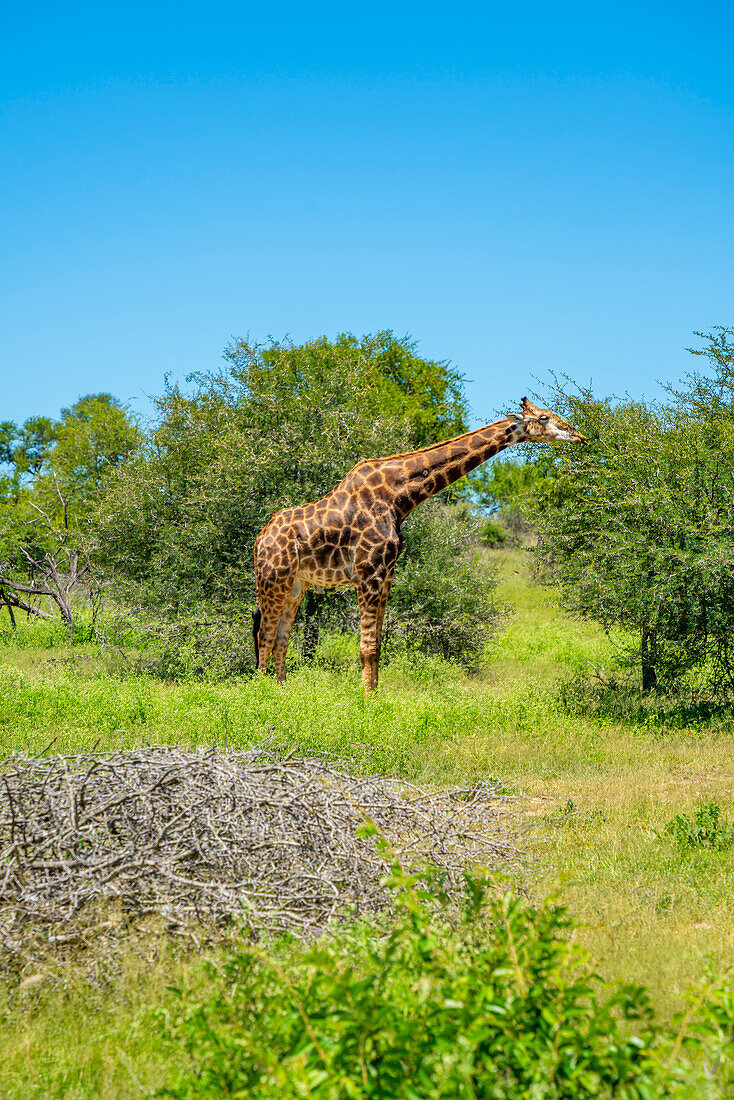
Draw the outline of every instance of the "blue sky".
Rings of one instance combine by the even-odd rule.
[[[731,3],[381,4],[132,3],[4,5],[0,60],[0,375],[0,419],[56,414],[84,392],[108,390],[146,414],[165,377],[218,367],[222,349],[233,335],[309,337],[347,330],[360,334],[387,328],[414,336],[426,357],[449,359],[469,378],[468,393],[478,422],[491,418],[553,371],[562,371],[599,392],[655,396],[657,380],[674,380],[695,364],[685,350],[696,331],[734,322],[734,79],[731,58],[734,7]]]

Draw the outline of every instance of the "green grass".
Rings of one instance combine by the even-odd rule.
[[[489,649],[481,677],[470,678],[437,659],[397,660],[383,670],[379,694],[364,700],[357,668],[356,645],[332,639],[319,663],[342,667],[292,668],[284,687],[262,677],[218,684],[200,683],[165,684],[147,675],[112,676],[92,658],[90,645],[40,650],[32,668],[26,635],[14,651],[6,638],[0,675],[0,744],[4,750],[38,752],[55,737],[54,751],[128,747],[145,742],[180,742],[192,746],[210,744],[237,748],[270,739],[279,745],[346,755],[372,770],[395,770],[414,779],[445,783],[497,773],[508,779],[585,773],[594,768],[635,764],[640,752],[635,729],[610,742],[607,728],[596,720],[571,719],[559,710],[558,681],[595,664],[613,659],[613,645],[594,626],[572,623],[559,614],[551,594],[530,586],[514,570],[525,563],[517,552],[506,557],[505,596],[517,606],[504,634]],[[668,743],[668,751],[676,758],[680,738]]]
[[[730,849],[680,851],[665,825],[677,815],[714,802],[729,821],[734,817],[732,716],[707,717],[644,704],[610,706],[581,701],[570,710],[563,705],[559,686],[597,669],[613,669],[616,643],[594,625],[570,619],[559,609],[554,592],[529,584],[527,553],[498,551],[502,597],[514,607],[503,634],[488,649],[480,674],[471,678],[439,661],[395,661],[383,670],[378,695],[363,699],[354,641],[328,639],[315,668],[293,667],[285,686],[263,678],[221,683],[162,683],[146,675],[115,672],[116,660],[95,650],[90,640],[72,646],[56,628],[22,624],[17,634],[0,634],[0,752],[39,752],[54,739],[53,751],[128,747],[150,741],[237,748],[267,740],[284,749],[331,751],[365,770],[393,771],[428,784],[449,784],[493,775],[525,799],[518,802],[529,860],[525,889],[535,898],[558,892],[582,923],[576,933],[605,979],[646,983],[663,1017],[677,1010],[686,984],[729,964],[734,933],[734,852]],[[161,947],[149,971],[134,953],[121,961],[119,974],[102,989],[91,990],[71,980],[61,991],[48,977],[28,988],[6,987],[0,1007],[0,1096],[134,1097],[161,1081],[165,1062],[143,1025],[145,1006],[165,1001],[165,984],[198,964]]]
[[[102,1097],[106,1100],[129,1100],[143,1096],[162,1084],[169,1069],[170,1052],[163,1053],[150,1031],[149,1006],[165,1002],[169,985],[194,978],[200,967],[195,959],[181,957],[163,936],[152,946],[141,941],[119,959],[116,977],[103,984],[81,982],[75,970],[61,966],[41,972],[42,981],[25,989],[6,986],[0,991],[0,1096],[5,1100],[85,1100]]]

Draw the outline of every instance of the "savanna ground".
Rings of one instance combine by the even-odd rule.
[[[268,739],[287,750],[327,750],[352,759],[359,769],[396,772],[418,782],[439,786],[495,775],[517,799],[527,864],[518,885],[533,898],[559,895],[578,920],[576,937],[588,948],[595,968],[606,980],[647,984],[663,1020],[681,1008],[681,992],[708,971],[719,974],[730,964],[734,931],[734,849],[677,848],[664,828],[675,816],[715,802],[726,819],[734,816],[732,740],[734,720],[631,698],[616,707],[604,705],[594,693],[562,688],[577,677],[606,676],[614,663],[615,643],[594,626],[565,617],[552,590],[532,584],[527,551],[495,551],[501,572],[500,596],[514,609],[504,632],[488,650],[480,673],[471,677],[437,660],[394,661],[384,669],[379,694],[365,701],[359,682],[356,639],[326,639],[314,667],[293,667],[285,687],[261,678],[221,684],[164,684],[144,674],[121,673],[114,650],[100,655],[91,644],[67,645],[61,633],[38,624],[5,634],[0,652],[0,744],[3,752],[40,752],[55,738],[52,751],[129,747],[143,742],[242,747]],[[0,1097],[126,1098],[150,1094],[164,1079],[172,1056],[150,1027],[149,1008],[166,1004],[167,986],[202,979],[201,958],[216,949],[193,953],[163,939],[149,945],[138,938],[121,962],[119,973],[101,986],[82,984],[61,965],[20,988],[17,982],[0,991]]]

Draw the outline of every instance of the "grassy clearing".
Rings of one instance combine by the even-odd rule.
[[[165,936],[158,936],[153,944],[133,941],[129,952],[118,961],[117,974],[103,985],[80,983],[78,975],[59,966],[43,977],[46,981],[52,976],[58,984],[48,988],[43,983],[23,989],[5,987],[0,995],[0,1095],[5,1100],[92,1100],[129,1100],[147,1095],[162,1084],[169,1069],[170,1052],[163,1053],[151,1032],[149,1007],[165,1002],[168,986],[194,980],[202,965],[189,954],[179,953]]]
[[[469,678],[438,661],[395,662],[385,670],[377,697],[362,698],[354,641],[332,639],[320,655],[320,668],[294,668],[284,688],[262,679],[221,684],[163,684],[143,675],[116,675],[88,642],[70,647],[61,633],[31,626],[0,637],[0,744],[5,753],[19,748],[36,753],[56,737],[54,749],[118,748],[148,741],[238,747],[265,740],[306,752],[315,748],[349,756],[361,769],[398,772],[425,783],[455,783],[488,775],[499,776],[508,790],[525,795],[526,845],[532,857],[526,887],[537,898],[557,891],[582,923],[577,934],[605,979],[646,983],[663,1017],[678,1009],[685,984],[729,965],[734,938],[734,851],[676,848],[664,825],[677,814],[713,801],[730,821],[734,816],[733,719],[684,718],[633,707],[612,718],[593,706],[568,712],[559,699],[559,685],[593,665],[610,668],[615,644],[593,625],[571,620],[559,610],[554,593],[528,583],[526,554],[500,553],[503,598],[515,608],[504,634],[490,650],[480,676]],[[1,1096],[127,1097],[144,1095],[134,1078],[150,1088],[162,1079],[163,1057],[141,1023],[146,1005],[162,1002],[166,983],[197,965],[164,953],[150,971],[132,955],[106,989],[94,992],[71,985],[65,992],[47,990],[44,981],[24,990],[6,989],[0,1012],[0,1063],[8,1066]]]

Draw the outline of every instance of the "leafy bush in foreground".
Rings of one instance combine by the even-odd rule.
[[[574,1098],[609,1096],[640,1099],[685,1094],[696,1073],[689,1062],[685,1081],[676,1069],[684,1043],[706,1050],[704,1072],[709,1083],[726,1072],[725,1048],[734,1030],[734,999],[727,992],[711,999],[707,1016],[689,1014],[672,1035],[655,1027],[648,995],[643,987],[625,986],[608,996],[599,996],[601,981],[586,968],[584,952],[567,941],[570,919],[562,906],[531,907],[512,894],[489,901],[483,884],[469,880],[462,926],[437,913],[438,888],[428,892],[394,866],[390,884],[395,892],[396,914],[389,936],[376,938],[374,930],[354,928],[341,937],[306,948],[287,943],[275,954],[254,946],[232,956],[218,978],[218,991],[204,1004],[178,990],[179,1006],[159,1018],[165,1036],[183,1044],[191,1059],[159,1095],[178,1100],[207,1097],[405,1098]]]

